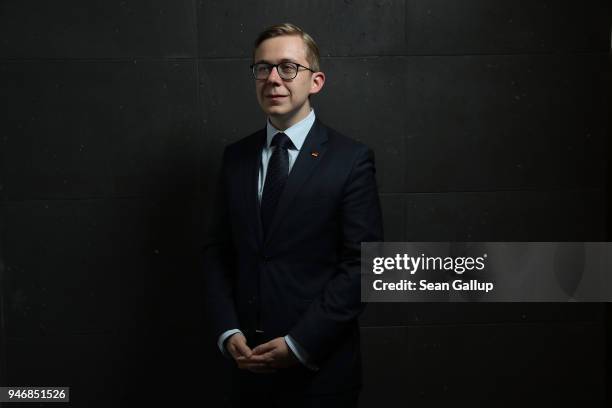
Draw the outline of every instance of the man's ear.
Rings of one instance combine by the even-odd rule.
[[[325,82],[325,74],[322,72],[316,72],[312,74],[312,77],[311,88],[308,95],[312,95],[317,93],[321,91]]]

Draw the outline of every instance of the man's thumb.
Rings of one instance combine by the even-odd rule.
[[[238,338],[236,342],[235,341],[235,346],[238,352],[242,355],[248,358],[250,358],[252,354],[251,350],[246,343],[245,339],[243,338]]]

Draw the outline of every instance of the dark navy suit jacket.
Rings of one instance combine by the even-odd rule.
[[[314,372],[300,364],[290,368],[278,370],[276,374],[258,374],[236,369],[235,375],[241,389],[277,386],[286,391],[313,394],[334,392],[362,387],[361,359],[358,317],[365,305],[360,301],[360,242],[383,241],[382,219],[375,175],[374,154],[368,147],[342,135],[325,125],[317,118],[307,136],[288,178],[267,236],[263,236],[257,190],[261,152],[266,140],[265,128],[225,148],[213,216],[214,221],[203,251],[207,316],[215,339],[226,330],[238,328],[243,331],[250,347],[288,334],[304,348],[319,370]]]

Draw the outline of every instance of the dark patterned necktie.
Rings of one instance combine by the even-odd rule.
[[[266,235],[279,201],[280,196],[285,186],[288,176],[289,170],[288,149],[295,149],[294,145],[286,134],[280,132],[275,135],[271,143],[275,148],[269,160],[267,170],[261,202],[261,208],[262,224],[264,231],[264,235]]]

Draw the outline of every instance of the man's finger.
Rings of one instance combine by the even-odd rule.
[[[240,354],[241,355],[248,358],[252,356],[252,351],[245,342],[239,342],[234,343],[237,349],[237,350]]]
[[[248,369],[252,368],[263,369],[269,368],[269,365],[267,363],[259,361],[253,361],[244,357],[241,356],[236,359],[239,368]]]
[[[229,343],[228,345],[227,343],[227,349],[232,357],[235,359],[236,359],[241,356],[239,352],[233,344]]]
[[[274,360],[275,354],[274,352],[266,352],[268,353],[260,354],[253,354],[249,359],[249,361],[256,363],[268,363]]]
[[[270,367],[268,364],[264,363],[257,363],[242,361],[243,362],[238,362],[238,367],[242,369],[269,369]]]
[[[260,345],[254,348],[253,351],[254,354],[262,354],[272,350],[276,348],[276,347],[273,342],[268,342]]]
[[[246,339],[242,333],[236,333],[231,336],[228,340],[228,349],[233,350],[231,353],[234,358],[238,357],[238,355],[242,355],[249,358],[252,353],[251,349],[247,345]]]
[[[250,363],[258,363],[256,364],[269,363],[276,359],[276,355],[277,355],[275,351],[274,351],[266,353],[260,355],[254,354],[249,358],[243,357],[245,356],[241,356],[238,358],[242,361],[246,361]]]
[[[238,349],[236,344],[234,343],[228,343],[227,345],[227,349],[232,357],[235,359],[243,356],[242,352]]]

